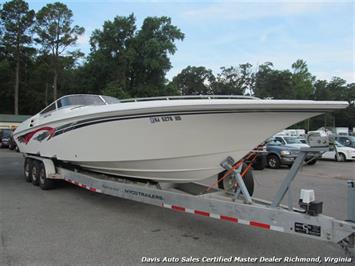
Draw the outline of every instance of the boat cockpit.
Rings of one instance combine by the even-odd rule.
[[[70,95],[64,96],[60,98],[48,106],[40,112],[41,115],[57,110],[61,108],[73,106],[80,107],[78,106],[100,105],[105,105],[119,103],[120,101],[116,98],[110,96],[98,95],[79,94],[77,95]]]

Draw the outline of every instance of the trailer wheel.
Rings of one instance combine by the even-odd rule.
[[[266,156],[261,155],[259,156],[255,159],[255,161],[252,166],[254,170],[261,170],[265,169],[266,163]]]
[[[24,164],[24,174],[26,182],[31,182],[31,176],[32,164],[32,160],[30,158],[26,158]]]
[[[39,184],[39,162],[38,162],[34,160],[32,164],[31,171],[31,180],[33,185],[38,186]]]
[[[39,164],[39,185],[42,190],[48,190],[54,188],[54,180],[50,179],[47,178],[46,173],[45,166],[41,161]]]
[[[230,175],[227,177],[223,179],[225,180],[218,182],[218,187],[221,189],[223,189],[229,192],[232,192],[234,187],[235,187],[235,182],[236,182],[233,176],[231,175]],[[254,189],[254,181],[252,169],[249,169],[243,177],[243,180],[250,195],[251,196],[253,195]],[[224,171],[218,174],[218,177],[217,175],[218,180],[223,177],[227,170]],[[246,169],[247,165],[243,163],[242,172]]]

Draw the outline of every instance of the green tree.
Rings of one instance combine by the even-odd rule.
[[[44,107],[45,103],[44,104],[43,86],[48,78],[48,66],[41,64],[42,58],[32,51],[29,50],[23,57],[23,62],[24,66],[21,72],[21,88],[24,88],[19,99],[19,112],[25,114],[34,114]]]
[[[12,95],[11,93],[12,89],[12,84],[11,80],[13,75],[12,74],[10,62],[4,58],[1,58],[0,61],[0,97],[1,101],[0,108],[0,113],[12,113],[13,106]]]
[[[306,62],[300,59],[293,63],[292,66],[292,88],[294,92],[294,97],[297,99],[309,99],[312,97],[313,89],[313,85],[315,81],[315,77],[311,75],[311,74],[308,69]]]
[[[64,57],[63,53],[68,47],[76,43],[78,37],[84,33],[84,28],[76,25],[72,27],[72,21],[73,13],[64,3],[56,2],[52,4],[48,4],[37,12],[36,19],[35,31],[37,35],[36,42],[42,46],[42,52],[51,54],[53,75],[53,97],[55,100],[58,96],[58,76],[61,62],[60,61],[61,57]]]
[[[351,83],[347,85],[347,98],[350,104],[351,103],[355,108],[355,83]],[[354,117],[355,119],[355,116]]]
[[[177,27],[171,24],[171,19],[166,17],[149,17],[144,20],[142,27],[137,32],[135,16],[132,14],[127,17],[115,17],[113,21],[106,21],[103,26],[102,30],[96,29],[93,33],[90,39],[91,47],[91,52],[88,58],[88,63],[84,66],[85,72],[90,73],[101,83],[96,86],[101,91],[112,92],[116,89],[119,96],[122,92],[124,96],[130,95],[132,97],[154,96],[160,94],[165,94],[166,83],[165,76],[166,72],[171,69],[171,65],[169,55],[174,54],[176,50],[175,41],[183,39],[184,35]]]
[[[141,29],[137,32],[133,42],[134,51],[135,53],[132,68],[133,70],[130,76],[130,80],[129,91],[132,96],[157,96],[161,91],[165,85],[165,75],[172,68],[169,56],[175,53],[177,48],[176,49],[175,40],[184,40],[184,34],[175,26],[171,24],[171,19],[167,17],[147,17],[144,21]]]
[[[324,80],[317,80],[314,85],[313,99],[318,100],[332,100],[347,101],[351,104],[355,97],[355,83],[346,84],[345,80],[338,77],[333,77],[333,79],[328,82]],[[355,126],[355,109],[354,105],[350,105],[348,109],[335,111],[330,114],[325,114],[321,117],[316,119],[312,119],[313,123],[317,123],[318,126],[323,125],[323,121],[327,121],[332,120],[331,126],[346,126],[351,127]]]
[[[315,100],[323,100],[330,99],[330,97],[331,97],[327,87],[328,84],[326,80],[317,80],[314,85],[313,98]]]
[[[327,88],[328,86],[328,91],[330,91],[331,97],[330,99],[333,100],[339,100],[348,101],[348,88],[346,82],[347,81],[343,79],[338,77],[333,77],[331,81],[328,83]]]
[[[160,96],[176,96],[181,95],[181,94],[178,89],[173,82],[171,82],[168,80],[165,81],[165,86],[163,87],[161,87],[161,89],[159,93]]]
[[[84,71],[96,79],[91,84],[90,90],[97,89],[99,93],[106,89],[108,85],[111,96],[113,92],[113,88],[124,91],[125,94],[129,94],[129,85],[133,82],[130,78],[133,74],[132,64],[133,58],[136,54],[132,46],[133,39],[135,35],[136,26],[135,25],[136,20],[133,14],[132,14],[127,17],[118,16],[112,21],[105,21],[102,30],[97,29],[93,31],[90,40],[91,48],[91,52],[88,58],[88,63],[84,66]],[[86,86],[90,86],[90,84],[85,84]]]
[[[292,73],[288,70],[274,70],[271,62],[267,62],[261,65],[260,65],[258,70],[255,76],[255,83],[254,92],[255,96],[263,98],[269,97],[277,99],[295,99],[295,93],[292,88]]]
[[[337,77],[333,77],[331,81],[327,84],[327,89],[329,97],[329,98],[325,100],[333,100],[346,101],[350,102],[349,95],[349,88],[347,85],[345,80],[341,78]],[[354,120],[354,114],[353,110],[350,109],[352,108],[348,108],[344,110],[339,110],[332,113],[333,125],[334,126],[338,125],[339,126],[347,126],[347,127],[351,126],[351,125]]]
[[[252,65],[248,63],[242,64],[237,67],[232,66],[227,68],[222,66],[221,73],[217,74],[216,80],[213,84],[213,90],[214,94],[223,95],[242,95],[246,93],[250,93],[252,88],[253,82],[253,74],[251,69]]]
[[[333,77],[333,79],[329,82],[328,82],[324,80],[317,80],[314,85],[313,99],[317,100],[343,100],[348,101],[351,94],[348,93],[351,91],[351,84],[347,85],[345,80],[338,77]]]
[[[260,65],[258,70],[255,74],[255,85],[253,89],[256,96],[261,97],[271,97],[277,99],[311,99],[314,93],[314,89],[315,77],[311,75],[308,69],[306,62],[302,60],[298,60],[292,64],[292,72],[289,70],[277,70],[273,69],[272,63],[268,62]],[[252,84],[254,84],[254,79],[252,79]]]
[[[35,13],[33,10],[29,10],[28,4],[22,0],[12,0],[4,4],[2,10],[0,11],[0,15],[3,25],[2,29],[3,33],[2,40],[3,45],[7,51],[13,58],[16,63],[15,77],[14,92],[14,113],[17,114],[19,113],[19,97],[20,75],[21,56],[27,44],[31,43],[32,39],[30,33],[30,31],[34,21],[33,21]]]
[[[212,91],[211,84],[215,83],[215,78],[211,70],[207,69],[202,66],[198,67],[192,66],[188,66],[179,73],[178,75],[173,78],[172,82],[177,89],[181,95],[194,95],[213,94],[213,89]]]
[[[107,85],[104,89],[103,92],[104,95],[115,97],[119,99],[121,99],[130,98],[129,94],[125,91],[123,89],[120,85],[115,82],[112,82],[108,84]]]

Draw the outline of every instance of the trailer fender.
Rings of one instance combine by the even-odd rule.
[[[53,177],[56,173],[55,165],[54,164],[52,160],[48,159],[42,159],[42,161],[44,165],[46,173],[46,177],[49,178],[53,178]]]

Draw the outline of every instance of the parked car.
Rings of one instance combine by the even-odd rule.
[[[18,147],[15,141],[13,136],[13,132],[12,131],[10,137],[8,147],[10,150],[14,150],[19,151]]]
[[[309,147],[309,145],[301,141],[302,140],[298,137],[288,136],[283,136],[278,135],[274,136],[274,138],[275,140],[280,142],[281,144],[296,148]]]
[[[342,145],[343,145],[347,147],[355,148],[355,137],[353,136],[347,136],[337,135],[336,137],[335,135],[335,140]]]
[[[9,129],[0,129],[0,148],[7,148],[9,144],[10,134],[11,136],[11,130]]]
[[[307,144],[307,140],[303,137],[298,137],[298,139],[301,143],[306,144]]]
[[[266,147],[263,142],[263,144],[257,146],[257,147],[252,151],[256,153],[256,157],[252,165],[253,169],[256,170],[263,170],[266,166],[266,162],[267,154]],[[244,161],[248,164],[250,163],[250,160],[248,159]]]
[[[342,162],[349,160],[355,160],[355,148],[349,147],[347,147],[343,145],[337,141],[335,141],[336,150],[334,149],[326,152],[322,154],[322,158],[326,159],[330,159]]]
[[[274,169],[280,168],[281,164],[282,165],[292,166],[293,163],[296,158],[298,153],[298,149],[285,146],[280,142],[274,139],[267,141],[267,143],[266,148],[268,152],[267,159],[267,166]]]
[[[267,141],[266,149],[268,153],[267,158],[267,166],[274,169],[280,168],[281,165],[288,165],[290,168],[297,157],[300,151],[300,148],[295,146],[290,145],[286,145],[282,143],[275,137]],[[305,159],[305,161],[308,165],[312,165],[316,163],[319,156],[319,154],[315,153],[308,153]]]
[[[304,148],[308,148],[310,147],[307,141],[304,137],[281,136],[275,136],[274,138],[278,141],[279,141],[284,145],[291,147],[293,147],[299,149]],[[320,153],[308,153],[308,154],[306,157],[307,164],[315,164],[317,160],[320,156]]]

